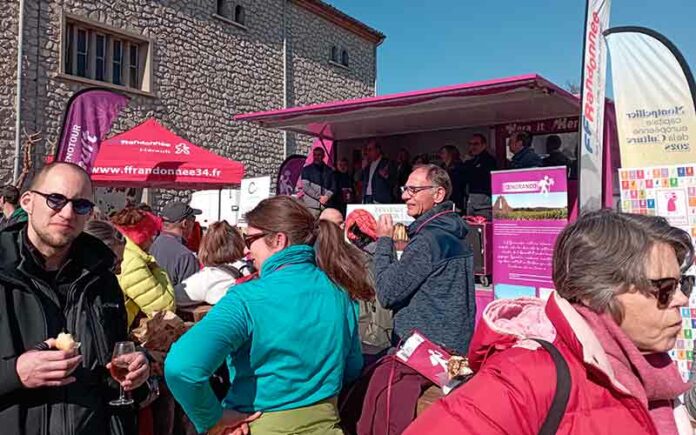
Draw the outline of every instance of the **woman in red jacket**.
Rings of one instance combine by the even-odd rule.
[[[693,433],[684,406],[679,403],[678,396],[688,390],[667,352],[673,348],[682,324],[680,309],[687,305],[693,281],[681,274],[692,264],[694,250],[688,233],[671,226],[662,218],[622,214],[606,210],[588,214],[566,228],[558,238],[554,255],[553,281],[557,290],[546,303],[536,298],[497,301],[487,307],[470,346],[469,357],[471,367],[476,373],[471,380],[431,407],[407,429],[406,434],[537,434],[546,419],[557,387],[556,367],[550,353],[530,338],[539,338],[552,342],[568,365],[571,385],[566,407],[558,426],[558,434],[672,434]]]

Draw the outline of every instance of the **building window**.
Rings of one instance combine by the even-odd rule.
[[[106,35],[102,34],[97,34],[95,40],[96,38],[95,55],[95,79],[99,81],[104,81],[106,76],[106,67],[107,39]]]
[[[217,0],[217,15],[228,18],[230,17],[230,13],[229,9],[228,0]]]
[[[140,80],[139,77],[139,46],[134,44],[129,44],[129,57],[130,55],[129,64],[129,86],[133,87],[138,88]]]
[[[338,62],[339,61],[338,56],[338,49],[336,46],[332,46],[331,49],[330,60],[334,62]]]
[[[122,79],[123,67],[123,43],[121,40],[113,39],[112,66],[112,83],[119,85],[123,85]]]
[[[344,66],[348,67],[349,65],[349,55],[347,51],[347,50],[344,49],[341,54],[341,64]]]
[[[239,5],[238,4],[235,8],[234,17],[234,21],[239,24],[241,25],[245,25],[245,10],[243,6]]]
[[[63,35],[63,73],[69,75],[145,91],[150,91],[149,76],[146,72],[146,68],[149,64],[149,42],[132,35],[109,29],[97,23],[84,22],[78,18],[66,17]]]
[[[77,50],[76,55],[77,61],[76,70],[75,74],[82,77],[88,77],[88,34],[86,30],[82,29],[77,29]]]

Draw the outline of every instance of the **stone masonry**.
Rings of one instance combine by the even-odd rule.
[[[274,175],[284,156],[283,133],[232,121],[234,114],[282,108],[284,103],[283,37],[287,38],[288,79],[287,92],[288,107],[374,95],[376,43],[305,8],[295,0],[240,0],[231,2],[231,8],[239,4],[245,8],[245,26],[239,26],[216,16],[216,0],[187,1],[183,0],[25,0],[24,62],[22,116],[22,128],[30,133],[41,132],[43,139],[35,157],[37,164],[58,139],[66,102],[74,92],[89,86],[60,73],[64,13],[150,39],[153,46],[152,90],[150,94],[128,92],[131,102],[114,124],[112,134],[122,132],[153,116],[176,133],[223,156],[242,161],[246,166],[248,176]],[[11,181],[14,153],[18,1],[12,1],[0,8],[0,117],[0,184]],[[349,51],[350,63],[348,68],[328,62],[333,45]],[[311,139],[290,137],[288,152],[306,152]],[[159,202],[169,200],[172,194],[163,192],[158,198]]]

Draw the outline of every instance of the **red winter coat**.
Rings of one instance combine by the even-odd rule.
[[[566,412],[560,424],[557,434],[658,434],[646,407],[616,380],[605,352],[585,321],[567,301],[553,293],[544,309],[542,300],[530,298],[496,301],[487,307],[472,340],[469,355],[470,365],[477,374],[466,384],[432,406],[405,431],[404,435],[451,434],[537,434],[548,413],[556,387],[556,370],[551,356],[535,342],[524,339],[528,337],[544,338],[555,345],[568,363],[572,384]],[[693,433],[684,406],[675,406],[675,418],[681,434]]]

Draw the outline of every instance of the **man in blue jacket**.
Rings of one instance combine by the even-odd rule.
[[[462,355],[466,354],[473,330],[476,311],[472,248],[466,240],[467,226],[454,210],[454,204],[448,200],[452,189],[450,178],[445,170],[435,165],[424,165],[414,170],[403,188],[402,199],[406,202],[408,214],[416,219],[408,228],[409,241],[399,261],[396,257],[393,239],[393,223],[390,215],[381,215],[377,228],[378,239],[374,259],[377,298],[384,307],[394,311],[394,329],[392,342],[395,346],[400,340],[408,338],[412,330],[416,329],[433,341]]]

